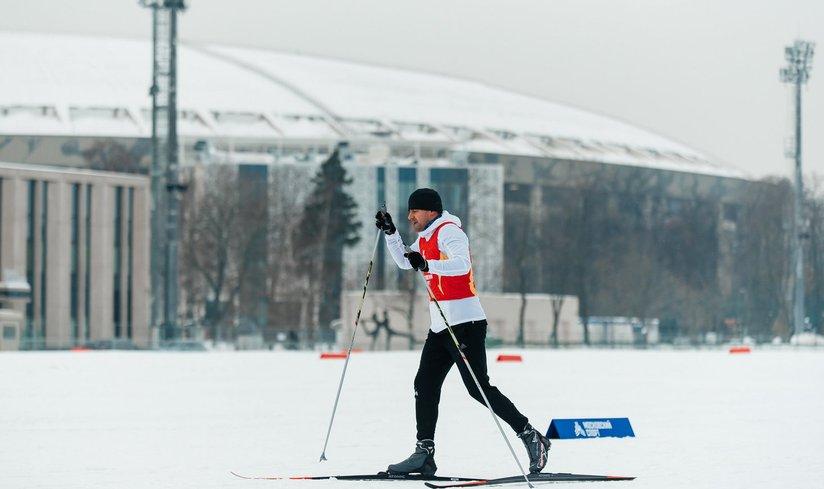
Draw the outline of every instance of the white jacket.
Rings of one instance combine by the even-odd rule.
[[[424,230],[418,234],[418,238],[429,238],[440,225],[446,222],[451,222],[457,225],[444,226],[438,233],[438,248],[448,257],[443,260],[427,260],[430,273],[445,276],[459,276],[467,274],[471,269],[471,261],[468,238],[461,228],[461,222],[459,218],[443,211],[442,215],[434,221]],[[484,320],[486,317],[477,296],[462,299],[438,301],[451,326],[472,321]],[[402,269],[412,269],[409,261],[404,255],[406,248],[398,232],[391,235],[385,235],[388,249],[396,264]],[[430,329],[436,333],[445,330],[446,326],[434,302],[430,300]],[[415,251],[420,251],[417,238],[410,248]]]

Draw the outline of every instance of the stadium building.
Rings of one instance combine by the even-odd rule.
[[[239,180],[263,181],[256,194],[272,208],[287,194],[306,196],[316,167],[338,147],[353,181],[350,191],[359,205],[360,243],[345,252],[344,289],[358,289],[374,243],[373,213],[382,201],[402,221],[407,194],[416,187],[430,186],[441,191],[448,209],[462,218],[472,239],[478,289],[488,293],[535,292],[575,294],[574,288],[547,264],[526,286],[518,277],[520,266],[517,226],[523,215],[551,215],[576,206],[581,187],[608,183],[603,206],[621,206],[621,196],[634,195],[633,183],[646,195],[653,190],[666,209],[677,210],[686,200],[708,202],[717,256],[710,271],[721,283],[726,279],[739,202],[750,184],[745,175],[684,144],[609,117],[467,80],[432,74],[273,51],[184,42],[179,48],[179,127],[181,155],[195,193],[214,167],[230,167]],[[16,164],[146,173],[150,165],[151,105],[150,97],[151,43],[142,40],[0,32],[0,61],[5,69],[0,81],[0,160]],[[259,328],[273,333],[294,328],[277,318],[300,316],[300,297],[273,298],[241,293],[237,315],[246,316]],[[389,291],[399,289],[399,275],[380,248],[377,287]],[[591,315],[622,316],[627,313],[596,305],[589,307]],[[550,243],[550,235],[564,232],[545,225],[538,237]],[[261,267],[266,263],[267,250],[260,250]],[[614,182],[625,182],[624,188],[614,188]]]

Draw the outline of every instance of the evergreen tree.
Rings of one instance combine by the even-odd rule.
[[[352,246],[359,241],[358,230],[362,224],[355,220],[357,204],[344,188],[353,182],[340,162],[340,153],[337,148],[321,166],[312,181],[314,189],[306,201],[302,217],[295,236],[297,258],[309,286],[310,316],[307,322],[310,327],[306,340],[313,341],[329,339],[329,323],[340,315],[340,298],[343,280],[342,271],[344,247]]]

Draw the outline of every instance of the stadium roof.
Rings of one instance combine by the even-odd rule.
[[[715,163],[700,152],[649,131],[597,114],[475,82],[427,73],[248,48],[182,44],[179,53],[179,133],[185,137],[325,141],[344,139],[443,145],[461,151],[552,157],[644,166],[729,177],[743,177],[740,171]],[[132,137],[150,137],[151,130],[150,107],[151,43],[146,40],[9,32],[0,32],[0,134]]]

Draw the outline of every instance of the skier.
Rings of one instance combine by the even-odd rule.
[[[401,269],[422,271],[432,291],[449,323],[495,414],[509,425],[523,442],[528,453],[531,473],[539,473],[547,464],[550,441],[531,425],[508,398],[495,387],[490,385],[487,372],[485,342],[487,322],[474,286],[468,239],[461,227],[460,219],[444,210],[439,194],[434,189],[423,188],[413,191],[408,200],[408,221],[419,236],[408,252],[388,212],[380,211],[376,216],[376,226],[384,231],[386,244],[394,260]],[[430,328],[422,350],[419,367],[414,381],[417,439],[415,451],[406,459],[387,468],[390,473],[402,474],[417,473],[433,476],[437,469],[434,458],[434,439],[441,389],[446,376],[453,364],[457,364],[462,379],[471,397],[484,405],[484,401],[449,334],[437,308],[430,298]]]

